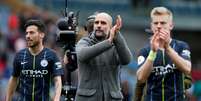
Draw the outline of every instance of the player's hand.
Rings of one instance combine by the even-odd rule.
[[[117,32],[121,29],[122,25],[122,20],[120,15],[118,15],[116,20],[116,24],[114,25],[116,25],[115,30],[115,32]]]
[[[117,32],[121,29],[122,25],[122,20],[120,16],[121,15],[118,15],[116,20],[116,24],[111,28],[110,33],[109,40],[112,41],[113,41],[114,38]]]
[[[170,45],[169,46],[171,39],[170,34],[170,30],[161,29],[159,32],[159,34],[158,34],[161,40],[162,40],[163,46],[166,50]]]
[[[151,46],[151,49],[155,52],[159,49],[160,41],[160,36],[159,38],[158,33],[155,33],[152,37],[150,42]]]

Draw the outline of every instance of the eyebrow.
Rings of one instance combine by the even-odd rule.
[[[96,21],[93,23],[98,23],[105,24],[108,22],[104,21]]]

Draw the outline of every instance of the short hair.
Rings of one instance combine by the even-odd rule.
[[[101,12],[97,14],[96,17],[100,15],[103,16],[107,17],[110,22],[109,22],[112,27],[113,20],[112,16],[105,12]],[[95,17],[95,19],[96,19],[96,18]]]
[[[168,15],[171,21],[172,19],[173,21],[173,16],[172,12],[168,9],[164,7],[156,7],[154,8],[153,8],[150,14],[151,18],[155,17],[153,16],[162,15]]]
[[[25,29],[30,26],[32,25],[37,26],[38,30],[41,32],[46,33],[46,31],[45,24],[40,20],[35,20],[31,19],[27,21],[24,27],[25,27]]]

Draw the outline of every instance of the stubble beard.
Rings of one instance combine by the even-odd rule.
[[[98,40],[102,40],[106,39],[107,36],[106,33],[102,32],[104,31],[99,31],[97,32],[96,30],[95,35],[95,36]]]
[[[34,48],[39,45],[39,42],[38,42],[30,41],[32,42],[27,42],[27,46],[30,48]]]

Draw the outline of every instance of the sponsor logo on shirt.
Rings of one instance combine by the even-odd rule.
[[[186,56],[190,58],[190,51],[188,50],[183,50],[181,54],[182,56]]]
[[[62,68],[62,66],[61,62],[57,62],[55,63],[56,67],[56,71],[57,70]]]
[[[176,69],[174,63],[172,66],[169,64],[165,66],[159,66],[153,67],[155,68],[151,71],[156,75],[165,75],[165,74],[174,72],[174,69]]]
[[[145,57],[143,56],[139,56],[138,59],[138,65],[142,64],[145,60]]]
[[[26,77],[37,77],[35,78],[39,77],[43,77],[48,74],[48,70],[22,70],[21,73]]]

